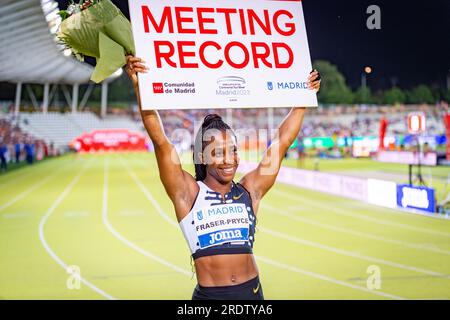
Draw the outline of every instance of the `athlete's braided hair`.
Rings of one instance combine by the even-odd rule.
[[[209,141],[208,139],[204,139],[204,134],[209,130],[213,129],[226,132],[228,129],[234,134],[234,133],[228,124],[226,124],[218,114],[208,114],[204,119],[202,124],[197,133],[195,140],[193,155],[193,159],[195,167],[195,177],[196,181],[203,181],[206,177],[207,173],[206,168],[206,164],[203,163],[199,156],[199,153],[203,153],[204,148],[205,148]]]

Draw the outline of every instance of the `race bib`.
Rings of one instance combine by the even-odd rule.
[[[200,248],[202,249],[228,242],[232,243],[248,241],[249,231],[249,217],[246,209],[246,205],[241,203],[235,203],[233,204],[227,204],[205,207],[194,212],[194,221]]]

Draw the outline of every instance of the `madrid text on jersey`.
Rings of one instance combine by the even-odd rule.
[[[272,12],[266,9],[257,11],[253,9],[219,8],[165,7],[159,17],[155,17],[149,6],[141,6],[145,34],[159,34],[166,31],[180,35],[204,34],[219,35],[223,34],[227,39],[231,39],[235,36],[234,40],[226,43],[219,43],[211,40],[200,43],[197,41],[187,40],[170,41],[153,39],[153,45],[156,68],[170,67],[175,68],[196,68],[204,67],[216,70],[226,64],[235,69],[242,69],[251,64],[257,69],[263,67],[280,69],[292,67],[294,60],[294,54],[292,48],[285,42],[252,42],[245,44],[238,40],[247,35],[263,34],[269,36],[276,34],[285,37],[289,37],[295,34],[297,29],[293,14],[287,10],[282,9]],[[218,21],[224,22],[227,30],[220,30]],[[212,51],[216,54],[205,54]]]

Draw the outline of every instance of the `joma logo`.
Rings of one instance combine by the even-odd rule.
[[[228,231],[223,231],[215,233],[210,235],[210,239],[211,238],[209,242],[211,245],[217,243],[215,242],[220,242],[224,240],[227,240],[238,239],[242,238],[242,234],[240,230],[226,230]]]

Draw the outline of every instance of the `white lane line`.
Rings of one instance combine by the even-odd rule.
[[[413,211],[402,210],[402,209],[398,210],[391,208],[384,207],[367,203],[361,201],[349,199],[355,202],[350,203],[345,203],[339,200],[339,205],[347,208],[354,209],[358,208],[364,210],[371,210],[371,211],[375,210],[380,212],[384,214],[397,215],[410,218],[416,218],[415,220],[419,221],[423,221],[426,219],[432,219],[444,221],[450,223],[449,219],[442,216],[433,215],[429,215]],[[346,198],[342,198],[343,200]]]
[[[16,183],[20,181],[29,176],[31,176],[35,174],[35,170],[36,166],[28,166],[24,168],[15,169],[17,170],[9,174],[5,177],[5,181],[0,183],[0,190],[4,188],[6,186],[12,183]],[[50,161],[45,161],[45,163],[39,164],[38,169],[40,169],[45,168],[48,164],[52,164],[54,162]],[[0,178],[2,177],[1,175]]]
[[[85,165],[78,174],[70,183],[59,196],[56,200],[51,206],[41,220],[39,226],[39,237],[42,244],[49,255],[66,271],[69,266],[60,258],[59,258],[46,241],[44,233],[44,227],[46,222],[51,215],[69,193],[78,181],[87,168],[87,165]],[[93,290],[106,298],[110,300],[115,300],[115,298],[99,288],[84,278],[80,276],[80,281]]]
[[[108,177],[109,161],[105,160],[104,169],[104,178],[103,197],[102,216],[103,222],[107,228],[115,237],[128,246],[134,250],[140,253],[148,258],[158,262],[165,266],[190,277],[192,273],[185,269],[179,267],[165,260],[160,257],[141,248],[133,243],[116,231],[110,223],[108,219]],[[151,201],[148,197],[147,199]]]
[[[379,291],[371,290],[361,286],[355,285],[330,277],[293,266],[286,264],[281,263],[277,261],[263,257],[258,255],[259,256],[255,256],[258,260],[270,265],[293,272],[301,274],[329,282],[339,285],[358,290],[392,299],[399,300],[406,300],[406,298],[399,296]]]
[[[150,192],[146,189],[142,183],[137,177],[135,173],[131,171],[128,164],[124,163],[122,159],[120,158],[119,157],[120,163],[124,166],[128,173],[134,181],[138,186],[140,190],[144,193],[145,196],[156,209],[159,215],[170,224],[175,227],[178,228],[178,224],[166,214],[165,213],[158,203],[154,198]]]
[[[22,219],[27,218],[31,216],[29,213],[23,213],[17,212],[19,213],[10,213],[12,214],[6,213],[1,216],[3,217],[1,218],[8,219]]]
[[[449,278],[450,276],[448,275],[425,269],[398,263],[387,260],[372,257],[345,250],[311,241],[306,240],[293,236],[263,227],[257,228],[262,231],[275,237],[284,239],[293,242],[312,247],[317,248],[328,251],[338,254],[355,258],[372,262],[386,265],[407,270],[442,278]]]
[[[7,186],[13,183],[15,183],[19,182],[25,178],[31,175],[32,172],[27,171],[25,172],[19,172],[21,173],[14,175],[16,176],[9,176],[9,175],[4,179],[8,179],[1,183],[0,184],[0,190],[4,189]],[[16,169],[19,171],[20,171],[20,169]]]
[[[272,206],[262,202],[262,207],[266,208],[272,212],[277,215],[284,216],[292,220],[302,222],[311,225],[338,232],[342,233],[384,242],[403,246],[419,250],[423,250],[443,254],[450,255],[450,251],[438,248],[425,246],[426,245],[416,244],[408,242],[384,237],[362,232],[356,231],[352,229],[340,227],[315,221],[315,220],[310,219],[298,216],[298,215],[286,213]],[[294,212],[299,212],[291,208],[288,208],[289,211]],[[304,206],[300,208],[304,211]]]
[[[389,298],[393,299],[402,300],[407,299],[399,296],[393,295],[380,291],[373,291],[361,286],[351,284],[331,277],[312,272],[289,265],[278,262],[258,255],[257,258],[266,263],[276,267],[289,270],[293,272],[299,273],[318,279],[334,283],[335,284],[344,286],[358,290]],[[161,214],[167,217],[166,221],[171,218],[161,209],[160,215]],[[143,185],[135,175],[136,180],[140,182],[138,185],[145,189]],[[127,166],[122,161],[122,165],[126,167]],[[153,204],[149,197],[147,199]],[[144,193],[149,193],[148,190]],[[150,198],[153,199],[153,197]],[[261,227],[258,228],[261,229]]]
[[[53,171],[53,173],[46,177],[46,178],[35,184],[31,187],[21,193],[9,201],[0,206],[0,212],[14,204],[18,201],[22,199],[32,192],[46,183],[62,170],[65,166],[61,167],[57,170]]]
[[[426,228],[416,227],[404,224],[382,219],[372,217],[360,214],[354,214],[347,211],[349,210],[343,210],[331,205],[329,206],[321,204],[316,201],[311,201],[300,195],[295,196],[289,193],[289,191],[283,192],[275,189],[271,192],[280,196],[296,201],[300,203],[305,204],[316,207],[321,208],[326,211],[339,215],[348,216],[354,218],[368,221],[373,222],[384,225],[396,227],[429,234],[446,237],[450,237],[450,233],[443,232],[432,230]]]

